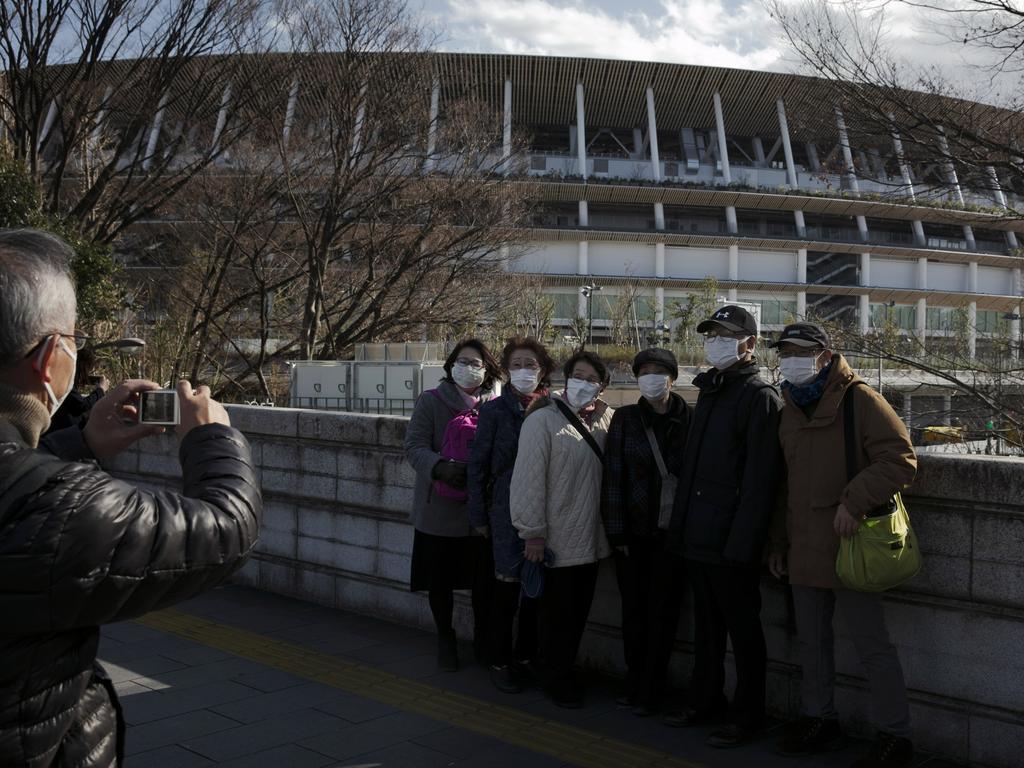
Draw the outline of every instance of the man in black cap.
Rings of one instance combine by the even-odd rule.
[[[785,403],[778,435],[785,452],[786,504],[780,506],[772,529],[769,568],[777,578],[787,573],[792,592],[802,668],[801,717],[787,728],[777,746],[778,753],[799,758],[836,749],[844,743],[834,699],[835,678],[833,616],[838,611],[867,673],[873,716],[879,735],[868,753],[853,764],[854,768],[901,768],[914,762],[909,704],[901,663],[887,632],[881,594],[847,590],[837,581],[835,565],[840,539],[855,536],[864,517],[890,511],[889,502],[895,492],[906,488],[915,476],[916,460],[907,429],[889,404],[855,374],[843,356],[832,351],[828,334],[813,322],[787,325],[777,342]]]
[[[605,531],[615,551],[616,574],[621,596],[623,644],[627,671],[627,691],[619,703],[641,716],[653,714],[660,707],[669,659],[675,638],[685,574],[665,552],[665,543],[692,409],[671,389],[679,375],[676,358],[669,350],[653,348],[641,351],[632,362],[641,395],[637,404],[616,409],[606,440],[602,495],[602,514]]]
[[[704,337],[706,360],[714,367],[694,378],[694,384],[700,390],[688,437],[669,533],[669,550],[686,559],[686,569],[694,595],[695,633],[695,658],[690,707],[666,717],[666,724],[678,726],[723,723],[706,741],[712,747],[734,747],[749,741],[763,724],[766,677],[766,646],[760,619],[759,569],[773,511],[780,460],[778,425],[782,402],[775,389],[758,377],[759,367],[752,354],[757,340],[757,322],[742,306],[723,306],[696,328]],[[731,638],[737,682],[731,708],[724,694],[726,637]]]

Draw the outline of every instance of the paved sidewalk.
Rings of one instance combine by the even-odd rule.
[[[226,587],[169,611],[105,628],[99,654],[119,689],[128,725],[128,768],[187,768],[212,765],[299,768],[310,766],[383,767],[479,766],[483,768],[547,768],[551,766],[700,768],[722,766],[836,767],[849,765],[856,754],[855,748],[820,759],[786,760],[771,753],[772,729],[758,742],[736,750],[722,751],[705,747],[706,729],[670,729],[654,718],[638,718],[615,707],[611,681],[592,679],[584,709],[567,711],[548,703],[537,689],[510,696],[496,691],[468,649],[463,649],[464,668],[457,673],[437,672],[433,634],[240,587]],[[917,764],[937,768],[943,763],[922,757]]]

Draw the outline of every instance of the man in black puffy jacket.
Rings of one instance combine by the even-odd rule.
[[[778,430],[782,402],[776,390],[758,377],[758,365],[752,356],[758,332],[755,319],[740,306],[724,306],[696,328],[705,336],[705,355],[712,368],[693,379],[700,391],[690,426],[669,534],[669,550],[686,559],[686,570],[694,595],[694,639],[695,655],[690,708],[665,719],[671,725],[683,726],[724,722],[725,726],[711,733],[707,743],[716,747],[736,747],[752,739],[764,721],[766,674],[766,646],[761,622],[760,567],[774,506],[781,459]],[[736,669],[736,692],[730,707],[726,704],[724,664],[727,635],[731,640]]]
[[[184,494],[143,492],[102,472],[93,459],[110,457],[159,428],[132,425],[138,393],[159,386],[145,381],[127,381],[97,403],[85,430],[73,427],[38,441],[73,383],[79,335],[75,330],[75,293],[68,266],[71,250],[58,238],[32,230],[0,231],[0,617],[0,766],[107,766],[122,765],[124,726],[114,689],[95,660],[101,624],[127,619],[174,604],[215,586],[243,564],[258,537],[262,501],[244,436],[230,427],[226,410],[210,398],[208,388],[179,383],[181,423],[178,427]]]

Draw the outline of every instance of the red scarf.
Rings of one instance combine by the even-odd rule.
[[[546,387],[542,387],[535,390],[534,392],[524,395],[517,392],[519,399],[524,411],[529,409],[535,401],[542,397],[548,397],[549,391]]]

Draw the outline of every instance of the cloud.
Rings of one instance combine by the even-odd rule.
[[[546,0],[449,0],[444,19],[450,38],[444,49],[459,51],[576,56],[700,64],[755,69],[780,69],[782,56],[773,30],[770,19],[759,0],[660,0],[657,7],[614,15],[593,6],[574,2],[564,4]]]

